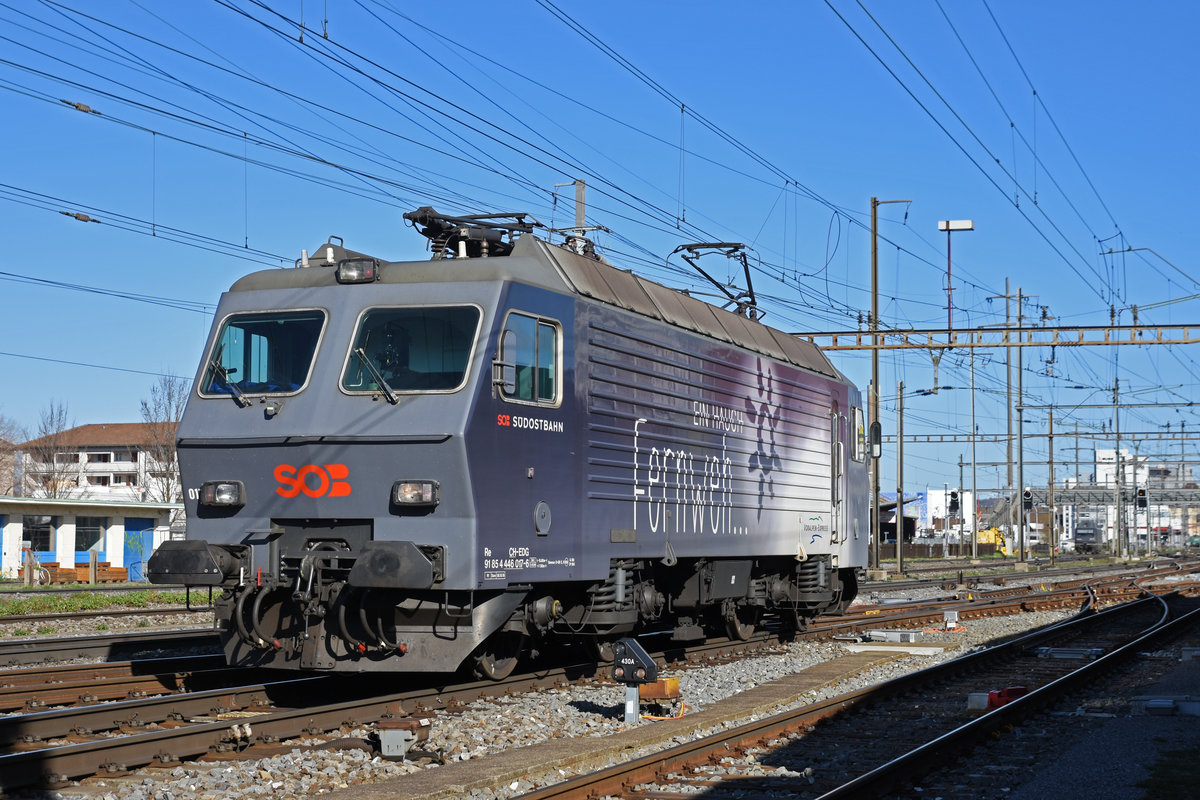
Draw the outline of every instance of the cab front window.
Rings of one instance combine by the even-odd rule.
[[[425,306],[369,309],[361,318],[342,377],[341,386],[347,392],[440,392],[456,391],[464,385],[482,313],[476,306]]]
[[[290,310],[233,314],[225,320],[214,344],[200,388],[200,394],[207,396],[222,395],[289,394],[297,392],[307,383],[325,320],[325,312],[318,310]]]

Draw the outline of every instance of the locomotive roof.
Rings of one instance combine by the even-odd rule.
[[[510,255],[501,257],[441,259],[415,262],[379,262],[379,283],[420,283],[509,280],[591,298],[747,349],[841,381],[846,380],[820,349],[811,343],[644,278],[526,234],[516,241]],[[325,255],[309,263],[325,265],[305,268],[268,270],[252,273],[236,281],[229,291],[311,288],[337,285],[333,265],[345,258],[370,257],[333,244],[325,244],[313,251],[320,256],[332,249],[332,259]]]

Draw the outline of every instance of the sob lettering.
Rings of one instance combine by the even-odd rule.
[[[274,471],[274,477],[280,483],[275,492],[283,497],[292,498],[302,493],[311,498],[328,497],[344,497],[351,495],[351,486],[347,479],[349,471],[345,464],[305,465],[298,468],[285,464],[279,464]]]

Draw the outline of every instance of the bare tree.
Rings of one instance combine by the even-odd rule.
[[[35,497],[58,498],[67,497],[72,489],[77,487],[82,468],[78,447],[69,441],[68,433],[75,425],[70,419],[67,404],[61,401],[52,401],[41,413],[35,438],[18,447],[22,454],[19,479],[29,496]]]
[[[7,495],[13,495],[19,491],[15,466],[15,457],[18,447],[18,443],[25,441],[29,436],[21,425],[14,420],[4,415],[0,415],[0,494]]]
[[[147,476],[145,484],[149,500],[160,502],[178,502],[182,496],[176,450],[177,429],[189,394],[189,382],[182,378],[163,375],[151,388],[150,397],[141,401],[141,415],[147,431],[145,446]]]

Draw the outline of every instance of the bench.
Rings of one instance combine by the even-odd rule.
[[[116,568],[111,566],[110,562],[101,561],[97,563],[97,583],[128,582],[128,568]],[[80,582],[86,582],[89,577],[89,562],[76,562],[74,571]]]
[[[57,562],[40,562],[40,567],[47,571],[50,584],[87,583],[89,579],[89,562],[76,562],[74,567],[63,567]],[[128,582],[128,568],[112,567],[109,561],[97,562],[97,583],[109,583]],[[22,578],[26,567],[22,566]]]
[[[61,583],[74,583],[79,582],[78,571],[74,568],[67,568],[60,566],[58,562],[41,562],[40,566],[48,572],[50,584]],[[84,580],[86,580],[87,573],[85,568],[84,574]]]

